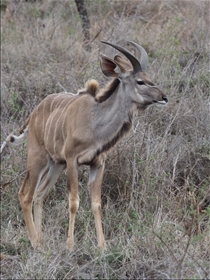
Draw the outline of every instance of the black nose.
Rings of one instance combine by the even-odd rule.
[[[168,100],[166,97],[162,97],[162,98],[167,104]]]

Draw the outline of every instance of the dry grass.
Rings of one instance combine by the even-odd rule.
[[[131,1],[91,1],[88,8],[91,22],[91,52],[83,50],[81,24],[74,2],[65,0],[25,1],[8,0],[9,5],[6,11],[2,10],[1,42],[2,46],[1,115],[1,143],[7,135],[20,126],[28,115],[44,96],[65,89],[74,93],[81,88],[88,78],[96,78],[103,86],[107,81],[100,71],[98,55],[103,52],[114,56],[115,51],[100,44],[99,40],[103,39],[126,46],[125,40],[133,40],[143,44],[149,54],[151,62],[149,72],[152,79],[164,89],[170,100],[168,107],[162,111],[152,108],[136,119],[132,134],[115,148],[108,158],[103,186],[103,224],[108,246],[107,252],[99,252],[96,246],[96,238],[87,185],[88,171],[85,167],[80,170],[80,194],[81,204],[76,219],[76,248],[71,254],[65,248],[68,226],[68,211],[65,173],[59,180],[46,201],[44,211],[44,242],[42,251],[34,251],[30,246],[17,196],[18,189],[24,176],[26,157],[26,144],[19,147],[7,147],[1,157],[1,252],[8,256],[1,261],[1,279],[99,279],[103,278],[128,279],[163,279],[180,278],[197,279],[210,278],[210,196],[209,192],[210,182],[210,107],[209,84],[210,79],[209,60],[209,1]]]

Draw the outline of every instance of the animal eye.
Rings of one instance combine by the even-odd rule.
[[[138,83],[136,84],[143,85],[145,84],[143,80],[137,80],[136,82]]]

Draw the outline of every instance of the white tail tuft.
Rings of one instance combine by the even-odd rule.
[[[1,146],[0,153],[0,155],[7,144],[9,142],[13,144],[14,145],[20,145],[25,139],[27,134],[28,128],[27,126],[19,136],[18,136],[11,134],[8,136]]]
[[[19,136],[13,135],[12,134],[7,137],[6,141],[9,142],[10,142],[14,145],[20,145],[25,139],[27,134],[28,128],[29,127],[26,127]]]

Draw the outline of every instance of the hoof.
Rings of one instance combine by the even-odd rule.
[[[38,250],[42,248],[41,242],[38,238],[35,240],[31,240],[31,244],[34,249]]]
[[[67,240],[66,245],[67,249],[71,251],[73,251],[74,247],[74,242],[70,240]]]
[[[98,244],[98,248],[102,251],[103,251],[107,250],[107,246],[105,242],[101,243],[103,244]]]

